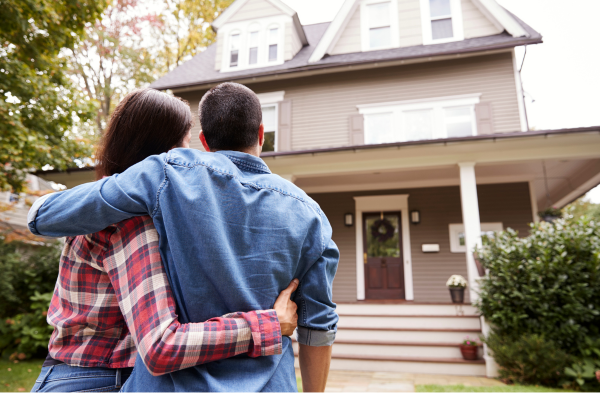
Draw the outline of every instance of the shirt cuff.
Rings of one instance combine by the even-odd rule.
[[[316,347],[329,346],[333,345],[335,338],[336,334],[336,330],[331,330],[327,331],[323,330],[316,330],[300,326],[297,327],[296,334],[296,338],[297,342],[304,345]]]
[[[43,236],[39,232],[36,227],[36,220],[38,212],[48,198],[57,193],[49,193],[37,199],[34,203],[30,209],[28,213],[27,220],[28,226],[31,232],[32,233],[39,236]]]
[[[254,340],[253,349],[249,352],[251,357],[266,356],[277,355],[282,354],[282,337],[280,324],[275,310],[270,310],[266,311],[255,311],[259,325],[260,335],[260,340],[256,340],[256,336],[254,336]]]

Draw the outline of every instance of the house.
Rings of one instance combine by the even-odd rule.
[[[27,174],[26,181],[26,192],[18,194],[10,192],[0,192],[0,232],[7,231],[17,231],[29,235],[27,220],[27,215],[29,208],[39,196],[49,192],[55,191],[50,182],[45,181],[37,176],[31,174]]]
[[[494,360],[486,353],[481,361],[462,361],[458,345],[467,334],[475,337],[488,327],[470,303],[477,299],[478,272],[472,251],[486,233],[512,228],[524,237],[542,209],[564,206],[600,183],[600,127],[531,132],[528,127],[515,47],[542,44],[542,35],[492,0],[346,0],[333,22],[302,26],[295,11],[279,0],[237,0],[212,24],[218,38],[212,46],[152,84],[155,89],[169,90],[188,101],[195,113],[202,95],[212,86],[229,80],[249,86],[260,97],[267,140],[262,157],[272,171],[295,183],[318,202],[333,226],[333,238],[340,248],[341,258],[332,293],[341,314],[338,337],[333,352],[332,368],[494,376]],[[465,305],[452,305],[445,283],[453,273],[468,277],[469,285]],[[44,177],[70,186],[77,180],[91,179],[91,171],[74,171],[66,178],[50,171]],[[196,125],[192,147],[201,149]]]

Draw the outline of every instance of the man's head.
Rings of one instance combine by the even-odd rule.
[[[210,151],[227,150],[242,151],[259,154],[264,140],[264,129],[262,125],[262,112],[259,99],[254,92],[241,84],[233,83],[224,83],[210,89],[203,97],[199,105],[199,116],[202,129],[200,136],[205,148]]]

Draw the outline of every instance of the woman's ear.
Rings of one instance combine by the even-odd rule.
[[[204,135],[203,131],[201,131],[199,137],[200,140],[204,148],[207,152],[209,152],[211,151],[206,141],[205,135]]]

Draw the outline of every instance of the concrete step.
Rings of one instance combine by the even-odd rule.
[[[426,315],[435,316],[479,316],[478,312],[476,308],[470,305],[450,304],[359,304],[351,303],[349,304],[339,303],[336,310],[338,314],[349,315],[385,315],[404,316],[413,315],[422,316]]]
[[[354,341],[336,340],[332,351],[333,355],[377,356],[407,357],[412,358],[433,358],[437,359],[441,358],[456,359],[462,358],[461,352],[457,343],[434,344],[430,343],[415,343],[393,342],[368,342]],[[298,348],[298,344],[293,342],[294,349],[297,353]]]
[[[467,336],[473,339],[477,339],[482,331],[478,329],[464,330],[466,329],[378,329],[343,327],[339,327],[336,336],[336,341],[341,340],[349,341],[370,342],[374,341],[379,342],[428,343],[451,343],[460,344]]]
[[[358,328],[392,328],[415,329],[480,329],[481,327],[479,318],[475,316],[445,316],[441,315],[437,316],[430,315],[422,316],[389,316],[379,315],[375,316],[369,315],[352,315],[340,314],[340,319],[338,325],[341,328],[347,327]]]

